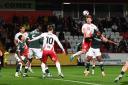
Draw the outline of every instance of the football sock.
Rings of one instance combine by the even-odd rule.
[[[95,65],[93,65],[92,67],[93,71],[95,69]]]
[[[47,73],[45,71],[45,64],[43,63],[42,62],[41,67],[43,74]]]
[[[29,67],[25,66],[25,70],[24,73],[27,73],[28,72],[28,68]]]
[[[122,71],[121,72],[119,76],[119,80],[122,78],[125,73],[126,72]]]
[[[76,53],[72,55],[74,57],[79,55],[82,54],[82,51],[80,51],[76,52]]]
[[[16,68],[16,72],[19,72],[20,70],[20,68],[21,64],[17,64]]]
[[[104,69],[103,62],[100,62],[100,68],[103,73]]]
[[[47,74],[50,73],[49,69],[47,69],[49,68],[45,69],[45,71]]]
[[[86,66],[87,71],[89,71],[90,66],[90,62],[87,62],[85,68]]]
[[[32,62],[32,58],[28,60],[30,61],[29,62],[31,63]]]
[[[61,63],[57,62],[55,63],[59,74],[60,72],[61,74],[61,69],[60,64]]]

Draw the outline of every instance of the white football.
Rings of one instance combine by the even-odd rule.
[[[83,12],[84,17],[85,16],[89,15],[89,11],[85,10]]]

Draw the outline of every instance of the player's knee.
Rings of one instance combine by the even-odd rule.
[[[92,56],[88,56],[87,59],[88,63],[89,62],[92,60]]]
[[[58,59],[56,58],[52,58],[52,61],[56,63],[57,61],[58,63]]]
[[[21,62],[17,63],[22,66],[22,63]]]
[[[98,62],[102,62],[102,60],[101,56],[98,56],[96,57]]]
[[[103,65],[103,62],[100,62],[100,65]]]

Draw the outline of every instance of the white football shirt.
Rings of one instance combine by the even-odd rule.
[[[84,38],[89,37],[91,37],[94,32],[94,30],[98,31],[98,30],[97,26],[93,24],[89,24],[85,23],[84,25],[83,23],[82,30],[83,35],[84,33]]]
[[[42,46],[43,50],[50,50],[54,51],[54,45],[56,41],[57,43],[62,50],[64,51],[64,49],[57,36],[54,34],[50,32],[45,32],[47,33],[43,33],[37,37],[36,37],[30,41],[34,41],[43,37],[43,48]]]

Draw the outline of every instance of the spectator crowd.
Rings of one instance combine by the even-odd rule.
[[[26,16],[22,16],[22,18],[17,16],[12,16],[12,21],[10,22],[4,22],[6,21],[2,18],[4,17],[0,17],[0,41],[3,46],[3,48],[7,51],[9,51],[14,52],[15,50],[14,42],[14,37],[17,32],[18,32],[20,24],[21,25],[22,25],[27,29],[25,30],[29,31],[33,30],[39,26],[42,28],[42,32],[45,32],[48,24],[53,24],[55,28],[55,33],[59,32],[58,36],[63,45],[64,45],[65,49],[71,49],[71,45],[65,37],[66,36],[65,32],[70,32],[71,36],[82,36],[81,29],[82,25],[84,22],[84,17],[83,17],[78,20],[76,20],[69,16],[67,17],[62,17],[61,15],[59,16],[48,16],[50,17],[41,16],[37,17],[37,20],[32,22],[34,22],[34,24],[31,24],[29,23],[30,19]],[[128,17],[111,17],[107,18],[94,18],[94,24],[96,24],[101,32],[106,35],[106,37],[117,42],[118,42],[118,46],[112,45],[111,45],[108,43],[103,43],[101,46],[101,51],[104,52],[119,53],[117,52],[124,53],[128,53]],[[111,36],[107,35],[107,31],[109,31],[111,35],[111,33],[118,33],[120,38],[121,35],[121,37],[119,41],[118,38],[115,40]],[[59,52],[59,48],[55,50]]]

